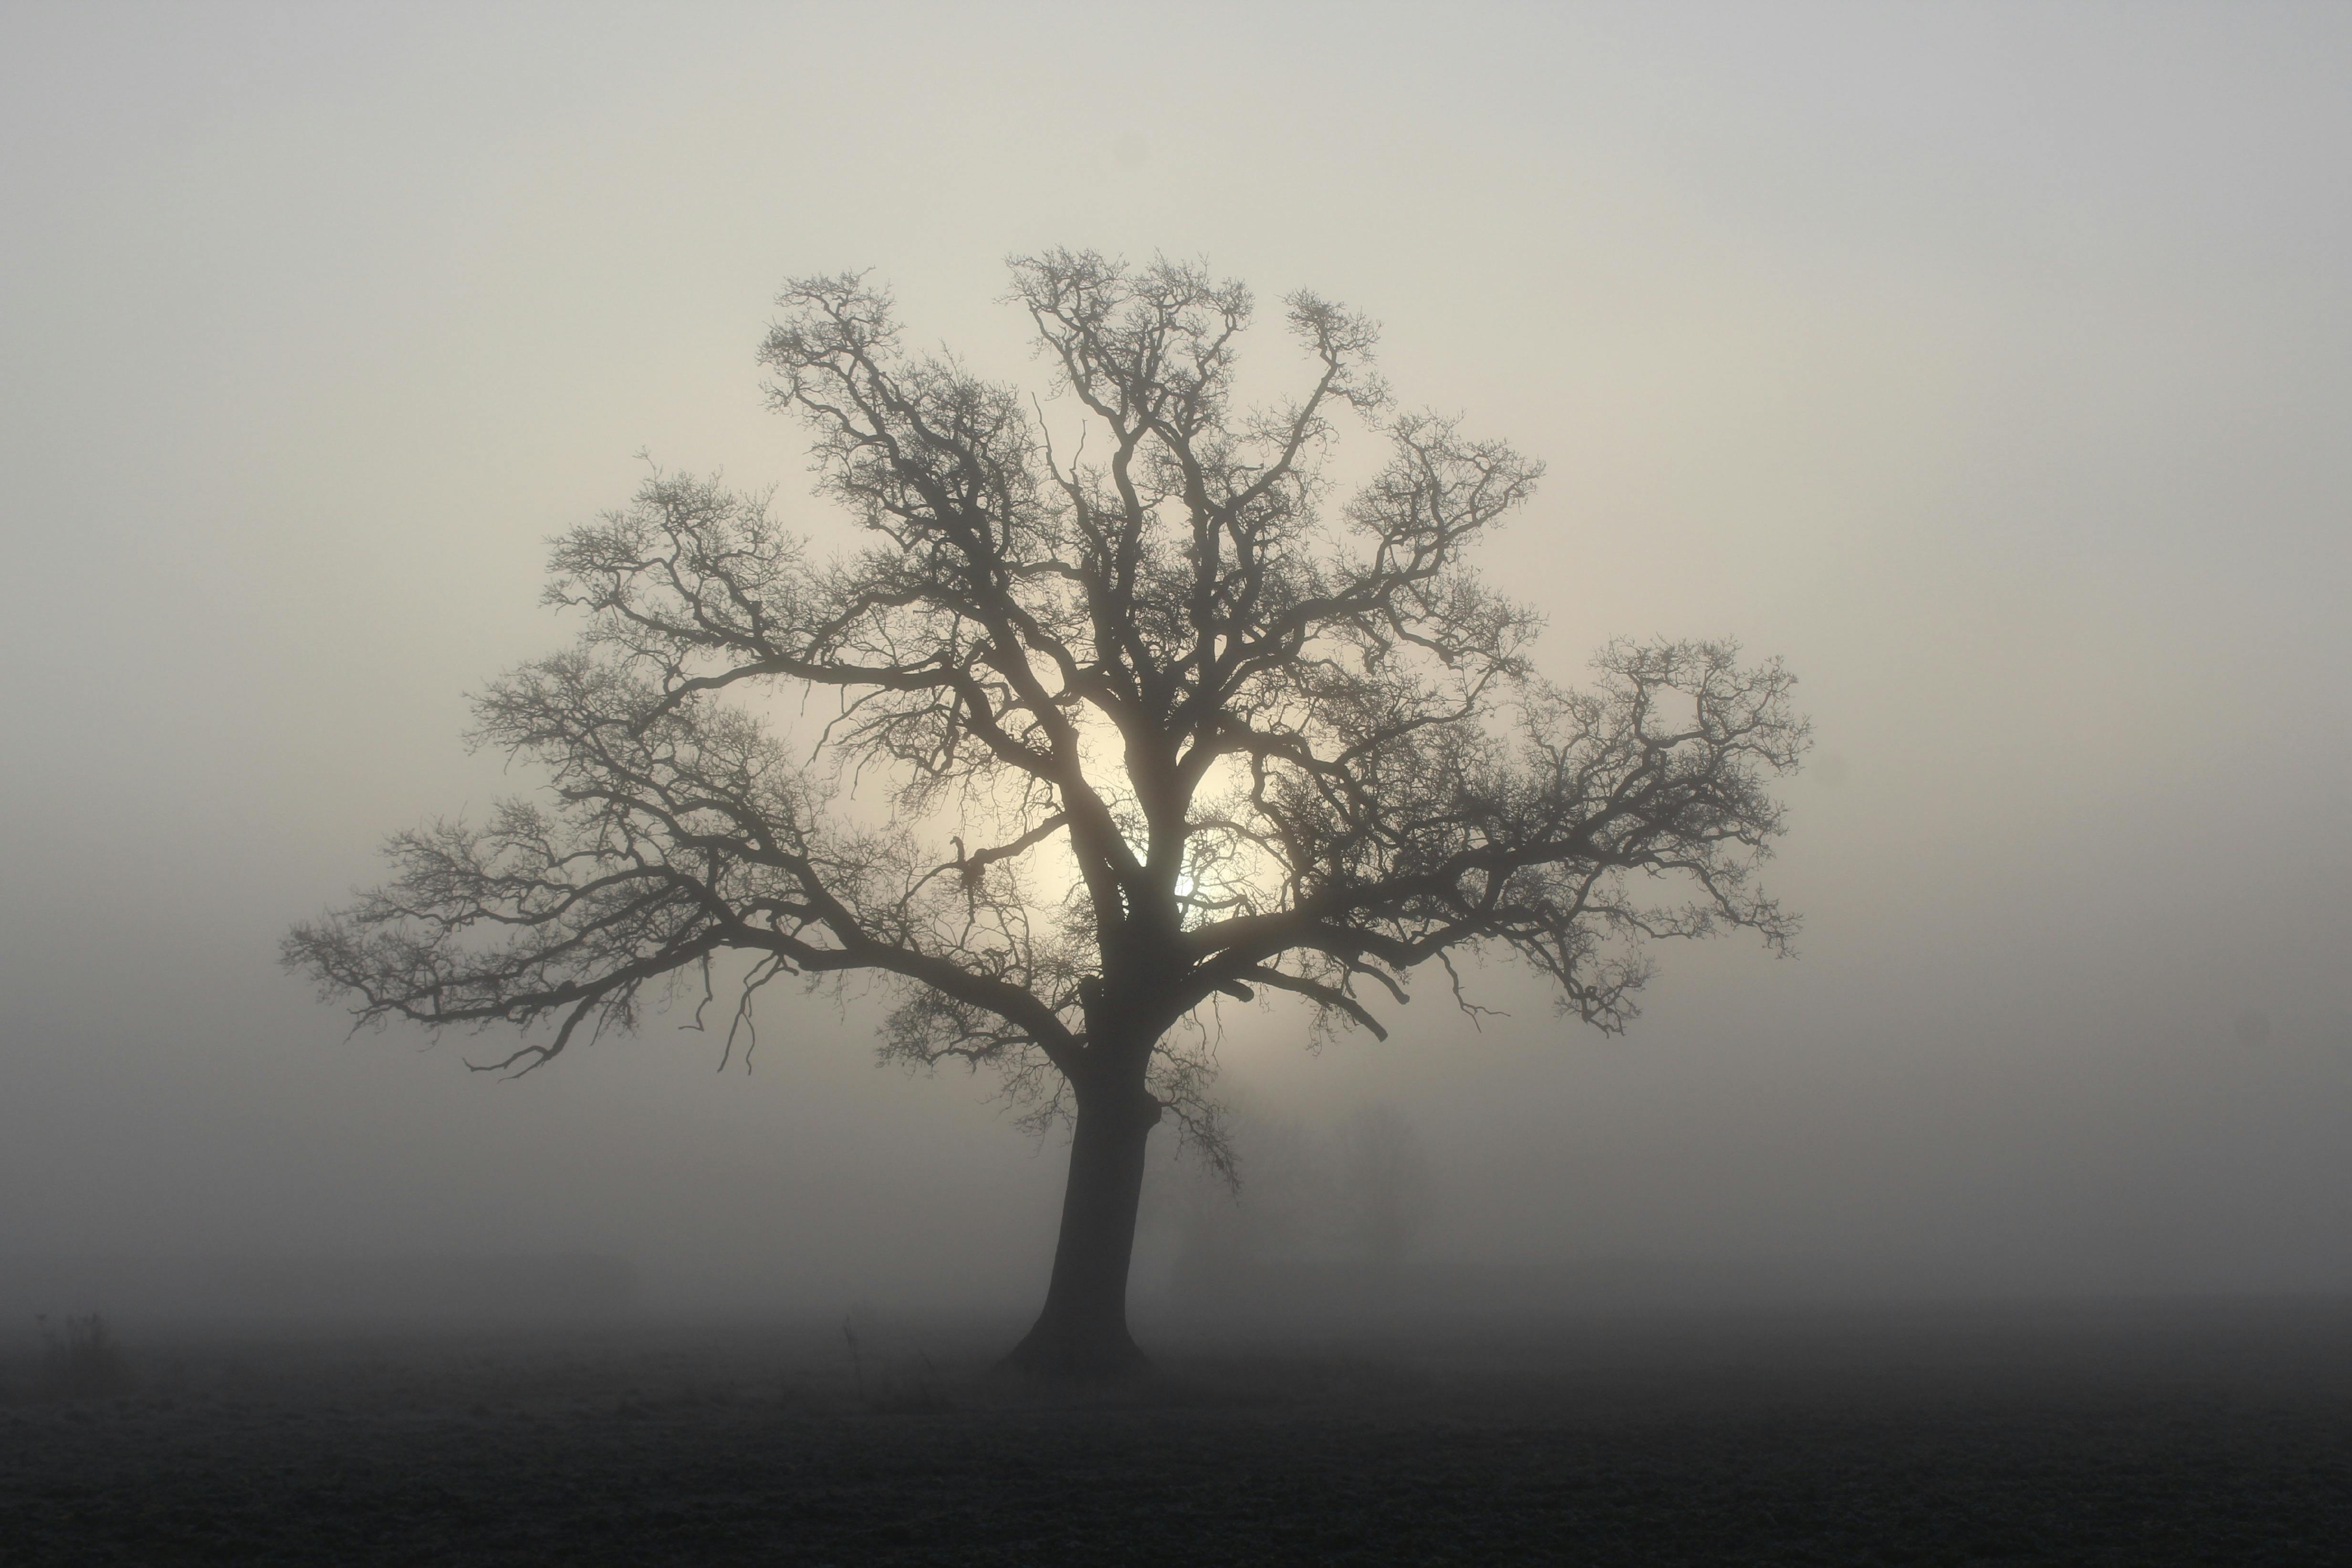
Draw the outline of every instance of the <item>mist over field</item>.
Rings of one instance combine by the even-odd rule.
[[[1303,1009],[1223,1001],[1221,1061],[1243,1164],[1236,1196],[1156,1137],[1133,1286],[1139,1334],[1310,1310],[1477,1312],[1559,1303],[2034,1300],[2352,1289],[2352,16],[2336,7],[1187,8],[1185,21],[1069,8],[8,7],[0,11],[0,528],[9,569],[0,736],[0,1337],[29,1335],[32,1314],[102,1310],[133,1335],[172,1320],[1030,1314],[1051,1261],[1067,1138],[1016,1131],[985,1078],[877,1068],[877,996],[761,993],[755,1053],[688,1028],[693,996],[512,1082],[466,1071],[511,1038],[361,1031],[275,962],[284,931],[377,879],[383,836],[537,786],[461,743],[470,691],[578,630],[538,602],[549,539],[627,500],[646,469],[724,473],[831,549],[856,531],[810,489],[803,430],[765,409],[754,354],[785,279],[867,267],[895,289],[910,340],[1045,394],[1003,261],[1057,245],[1206,260],[1258,291],[1244,388],[1275,400],[1306,374],[1274,302],[1309,287],[1381,321],[1380,367],[1398,392],[1549,464],[1542,488],[1477,563],[1546,618],[1539,664],[1570,683],[1611,637],[1729,637],[1794,669],[1815,739],[1765,884],[1806,922],[1788,962],[1745,938],[1672,944],[1627,1036],[1584,1029],[1507,963],[1465,969],[1475,1022],[1426,973],[1382,1040],[1343,1031],[1312,1050]],[[1343,489],[1378,459],[1359,429],[1328,459]]]

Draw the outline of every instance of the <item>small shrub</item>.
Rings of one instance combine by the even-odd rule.
[[[63,1398],[98,1397],[121,1392],[129,1385],[128,1369],[119,1342],[101,1315],[66,1316],[61,1327],[53,1326],[45,1313],[37,1318],[43,1343],[37,1387],[46,1395]]]

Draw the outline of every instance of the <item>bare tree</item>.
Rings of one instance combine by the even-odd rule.
[[[1528,658],[1538,619],[1465,570],[1466,549],[1530,496],[1539,466],[1436,415],[1394,413],[1370,365],[1374,323],[1306,292],[1285,300],[1285,321],[1305,351],[1304,391],[1279,407],[1237,405],[1232,380],[1252,296],[1199,266],[1055,251],[1012,262],[1013,290],[1081,440],[1054,442],[1042,404],[902,345],[888,296],[855,274],[792,284],[762,351],[774,405],[807,422],[822,485],[875,535],[866,551],[822,563],[754,497],[656,473],[630,504],[555,543],[547,600],[584,616],[581,644],[498,680],[478,699],[476,740],[544,766],[548,796],[391,839],[392,880],[288,937],[285,958],[367,1019],[533,1029],[497,1067],[527,1070],[561,1053],[583,1027],[632,1026],[649,994],[712,980],[714,960],[749,954],[735,1009],[774,976],[879,976],[898,990],[882,1050],[908,1062],[990,1065],[1034,1117],[1074,1121],[1059,1243],[1044,1310],[1011,1363],[1038,1374],[1103,1374],[1139,1364],[1124,1302],[1148,1133],[1166,1116],[1220,1160],[1206,1008],[1218,997],[1289,993],[1330,1022],[1383,1032],[1373,1004],[1405,1000],[1406,972],[1435,960],[1466,1008],[1452,958],[1474,947],[1513,951],[1549,978],[1563,1010],[1610,1031],[1632,1018],[1645,940],[1748,926],[1779,948],[1794,923],[1751,879],[1782,818],[1767,782],[1797,763],[1807,739],[1779,664],[1742,665],[1728,644],[1612,644],[1598,656],[1595,689],[1571,692],[1538,679]],[[834,694],[804,765],[743,699],[768,683]],[[1324,457],[1343,416],[1374,426],[1387,464],[1328,518]],[[889,819],[860,821],[835,799],[846,777],[887,779]]]

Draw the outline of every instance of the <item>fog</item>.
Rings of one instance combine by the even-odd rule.
[[[1066,1141],[1016,1131],[986,1079],[877,1068],[877,1001],[765,994],[751,1071],[672,1013],[511,1082],[465,1070],[501,1039],[360,1032],[275,963],[284,930],[377,878],[383,835],[531,787],[460,744],[469,689],[574,635],[538,597],[547,540],[626,498],[651,460],[776,490],[782,514],[823,533],[799,426],[765,411],[752,355],[785,278],[868,266],[895,287],[910,337],[1042,389],[1003,259],[1055,245],[1206,258],[1271,300],[1310,286],[1382,321],[1381,366],[1405,404],[1454,412],[1549,465],[1544,487],[1481,563],[1549,617],[1541,661],[1567,679],[1612,636],[1728,636],[1793,668],[1817,740],[1767,882],[1807,923],[1786,963],[1741,940],[1672,946],[1627,1037],[1582,1029],[1507,963],[1472,971],[1476,1025],[1429,978],[1381,1041],[1346,1033],[1310,1051],[1303,1012],[1227,1005],[1222,1059],[1244,1163],[1237,1198],[1160,1151],[1135,1276],[1139,1318],[1279,1295],[1276,1281],[1366,1268],[1455,1303],[1545,1292],[1850,1299],[2340,1290],[2352,1287],[2352,442],[2351,16],[2339,8],[2108,6],[1836,7],[1104,8],[10,7],[0,13],[0,416],[8,595],[0,796],[0,1311],[357,1310],[414,1263],[478,1306],[541,1261],[541,1289],[661,1310],[1034,1310],[1051,1254]],[[1246,362],[1269,395],[1298,366],[1271,324]],[[1398,1161],[1382,1218],[1361,1172]]]

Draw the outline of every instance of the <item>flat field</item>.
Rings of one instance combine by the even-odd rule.
[[[1050,1399],[997,1384],[986,1369],[1017,1323],[878,1321],[521,1331],[147,1335],[126,1343],[131,1383],[98,1397],[42,1396],[29,1362],[0,1373],[0,1563],[617,1564],[622,1563],[2339,1563],[2352,1561],[2352,1301],[2304,1301],[1559,1314],[1270,1338],[1156,1324],[1157,1374],[1122,1391]]]

